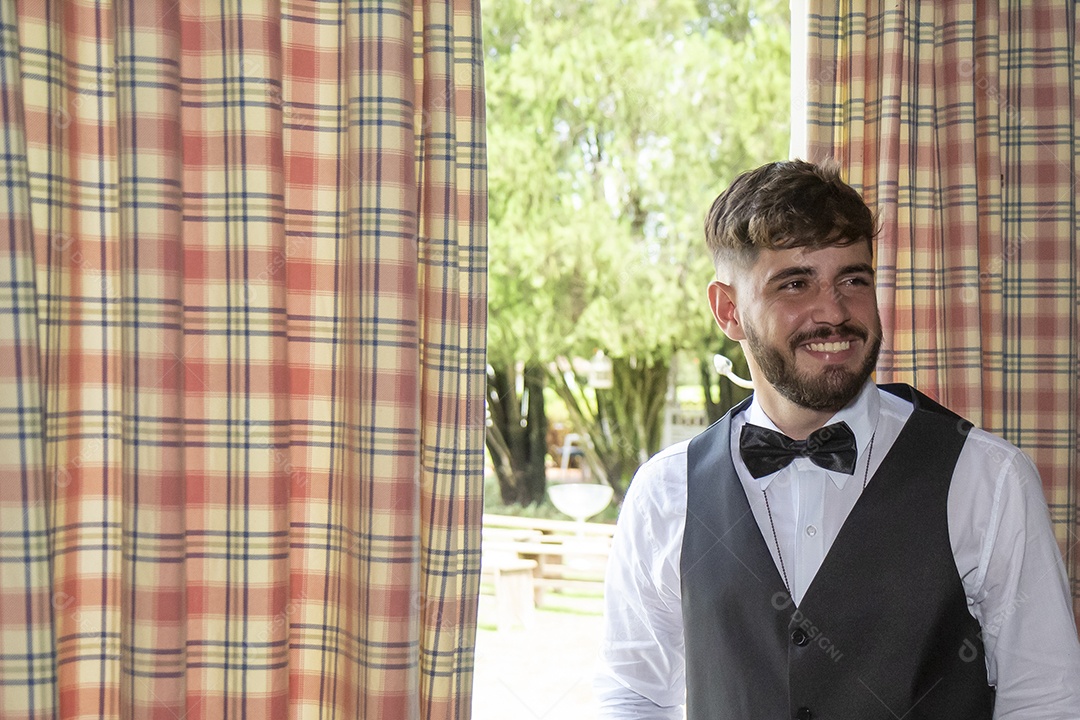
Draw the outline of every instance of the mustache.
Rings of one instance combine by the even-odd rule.
[[[865,342],[869,336],[869,331],[860,325],[845,322],[839,325],[826,325],[802,332],[794,336],[791,341],[792,350],[804,343],[819,340],[826,340],[838,336],[841,340],[854,338]]]

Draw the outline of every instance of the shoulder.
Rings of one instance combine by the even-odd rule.
[[[659,588],[661,593],[670,598],[678,597],[678,573],[686,511],[686,458],[687,442],[682,442],[661,451],[640,467],[631,483],[620,509],[609,568],[609,580],[615,587],[626,587],[626,577],[648,577],[647,584]]]
[[[1038,473],[1033,462],[1021,449],[999,436],[974,426],[969,433],[957,467],[957,472],[966,475],[973,475],[972,480],[993,481],[995,485],[1010,481],[1025,484],[1033,479],[1038,480]]]
[[[653,515],[669,516],[685,514],[686,504],[686,458],[689,441],[682,441],[662,450],[653,456],[637,470],[627,492],[623,507],[624,512],[630,508]]]
[[[918,402],[923,409],[928,410],[942,422],[967,434],[954,474],[954,483],[959,481],[967,490],[995,493],[999,491],[1003,483],[1011,482],[1023,485],[1038,479],[1038,473],[1030,458],[1019,448],[1003,438],[971,424],[954,412],[908,386],[894,386],[889,390],[879,387],[882,417],[889,424],[897,427],[907,421],[915,410],[913,402]],[[897,387],[910,391],[896,393]]]
[[[962,514],[973,519],[981,536],[992,543],[998,525],[1004,520],[1019,527],[1026,524],[1025,518],[1046,515],[1046,503],[1038,470],[1032,460],[1021,449],[999,436],[974,426],[968,434],[954,469],[950,491],[950,505],[965,509]]]

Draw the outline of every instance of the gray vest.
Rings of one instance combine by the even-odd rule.
[[[754,518],[730,455],[730,418],[748,404],[747,400],[690,442],[687,458],[687,512],[681,561],[682,606],[684,621],[688,720],[897,720],[991,720],[994,691],[988,686],[980,627],[967,610],[964,590],[955,565],[948,532],[947,499],[953,470],[971,425],[908,386],[882,386],[912,402],[916,408],[847,519],[800,604],[795,607]]]

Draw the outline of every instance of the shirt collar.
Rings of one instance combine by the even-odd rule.
[[[878,387],[868,380],[854,400],[831,417],[823,426],[843,421],[847,423],[855,435],[858,454],[855,469],[857,474],[866,462],[865,452],[877,428],[881,403]],[[780,431],[760,405],[756,394],[743,414],[744,422]],[[822,469],[837,488],[842,490],[847,482],[854,475]],[[772,480],[782,473],[795,467],[796,463],[811,461],[799,458],[789,466],[781,470],[757,479],[764,492]]]

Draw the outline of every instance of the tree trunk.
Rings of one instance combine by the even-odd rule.
[[[546,487],[545,465],[547,424],[543,395],[545,376],[543,368],[535,362],[525,362],[522,376],[523,393],[518,395],[518,372],[515,364],[497,367],[488,366],[488,406],[490,417],[486,435],[486,443],[493,461],[503,503],[507,505],[517,504],[525,506],[542,500]]]
[[[613,388],[593,391],[594,399],[584,392],[585,381],[575,376],[572,383],[566,377],[573,374],[565,358],[550,370],[553,387],[566,404],[574,425],[590,438],[585,448],[585,459],[601,481],[612,486],[618,499],[623,497],[630,478],[639,466],[659,449],[670,366],[667,361],[648,362],[641,358],[614,358],[612,362]]]

